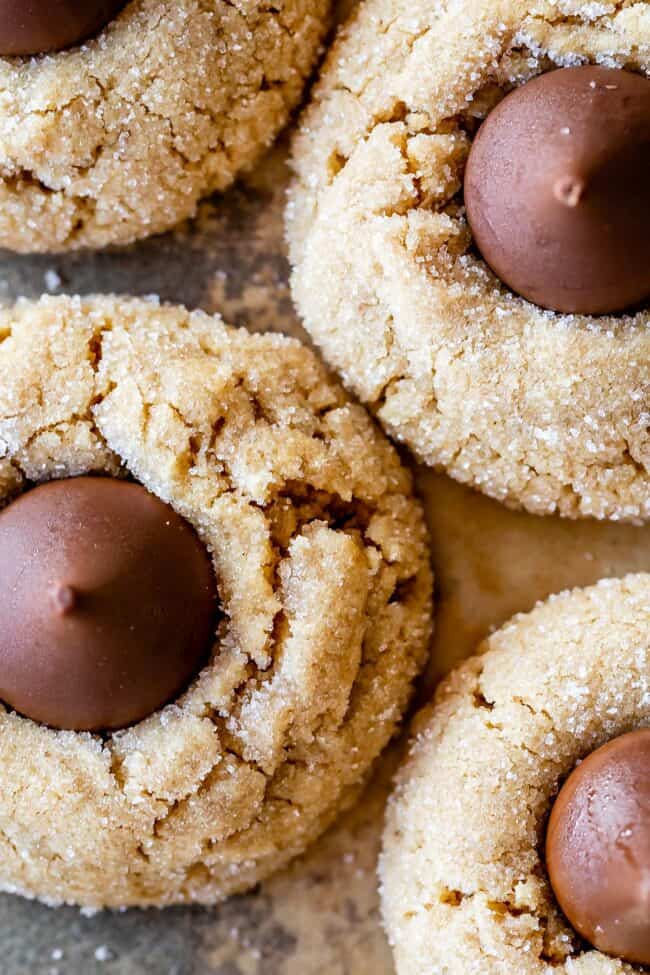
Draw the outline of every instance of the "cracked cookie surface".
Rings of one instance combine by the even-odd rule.
[[[509,90],[554,67],[592,62],[646,73],[650,68],[650,5],[646,0],[594,3],[581,0],[416,0],[367,0],[346,26],[330,54],[294,146],[295,178],[287,215],[295,298],[308,330],[348,386],[371,408],[390,434],[405,443],[424,461],[508,504],[535,512],[635,521],[650,518],[650,316],[647,310],[625,316],[595,318],[548,313],[510,293],[476,254],[465,217],[462,193],[465,162],[478,124]]]
[[[330,0],[283,0],[273,4],[258,0],[131,0],[97,38],[70,50],[29,59],[0,58],[0,245],[20,252],[55,251],[124,243],[165,230],[192,215],[201,196],[227,187],[239,172],[251,166],[287,121],[313,66],[328,21]]]
[[[640,574],[555,596],[528,614],[515,617],[485,642],[482,655],[467,660],[440,687],[433,704],[415,719],[413,747],[389,806],[380,868],[384,918],[393,945],[398,975],[548,975],[552,972],[576,975],[630,975],[643,969],[607,957],[582,942],[559,911],[546,874],[543,855],[547,817],[560,785],[580,760],[605,742],[633,729],[650,726],[650,575]]]
[[[0,312],[0,497],[4,503],[38,481],[92,473],[132,477],[168,503],[193,525],[212,557],[223,611],[209,662],[179,700],[131,728],[104,736],[53,730],[0,708],[3,769],[0,779],[0,888],[53,902],[71,902],[93,907],[215,901],[251,886],[298,854],[355,798],[374,761],[396,728],[426,655],[431,621],[431,581],[425,525],[408,473],[361,406],[352,404],[310,351],[295,340],[231,329],[216,318],[150,302],[101,297],[25,300]]]

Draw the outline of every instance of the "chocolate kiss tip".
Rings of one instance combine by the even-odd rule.
[[[553,188],[554,196],[560,203],[572,208],[578,206],[584,194],[585,186],[583,182],[579,179],[568,176],[560,179],[556,182]]]
[[[50,601],[54,610],[57,615],[62,616],[68,615],[75,607],[77,602],[76,591],[71,586],[64,584],[57,584],[50,590]]]

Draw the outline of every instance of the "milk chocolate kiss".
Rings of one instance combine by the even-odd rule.
[[[478,250],[499,278],[518,294],[543,307],[554,311],[594,315],[621,312],[650,297],[650,81],[629,71],[590,66],[547,72],[510,93],[483,122],[471,149],[465,180],[465,200],[469,222]]]
[[[111,20],[128,0],[0,0],[0,56],[24,56],[57,51],[79,43],[97,32]]]
[[[51,482],[26,492],[0,512],[0,700],[23,715],[56,728],[97,731],[124,727],[146,717],[183,691],[207,659],[214,636],[216,604],[215,582],[211,560],[192,528],[167,505],[138,485],[110,478],[82,477]]]
[[[588,756],[567,779],[553,807],[547,832],[546,853],[549,878],[559,904],[571,924],[584,939],[602,952],[634,964],[650,965],[650,730],[644,729],[617,738]]]

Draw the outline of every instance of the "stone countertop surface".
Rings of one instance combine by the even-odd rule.
[[[4,975],[393,975],[390,952],[379,923],[375,869],[385,798],[400,747],[399,743],[380,762],[375,779],[355,809],[340,821],[306,856],[248,896],[235,898],[215,909],[176,909],[83,915],[76,909],[51,909],[10,896],[0,897],[0,972]],[[253,329],[284,331],[304,338],[290,299],[282,222],[286,182],[285,147],[279,146],[247,181],[220,199],[203,204],[197,219],[171,234],[122,250],[58,257],[26,258],[0,254],[0,300],[46,292],[155,294],[166,300],[220,312],[228,322]],[[423,701],[442,674],[475,649],[478,640],[517,611],[526,611],[551,592],[636,570],[650,570],[650,529],[590,522],[571,523],[512,512],[432,472],[416,468],[416,481],[427,510],[437,582],[436,632],[430,666],[418,692]]]

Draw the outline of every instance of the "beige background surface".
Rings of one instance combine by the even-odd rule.
[[[390,954],[378,922],[375,867],[384,798],[399,745],[382,762],[375,781],[360,804],[302,860],[249,896],[235,899],[213,911],[193,910],[99,915],[88,919],[72,909],[55,911],[11,897],[0,897],[0,972],[4,975],[333,975],[393,975]],[[650,567],[650,528],[563,522],[514,513],[429,471],[418,470],[417,483],[427,509],[437,581],[437,626],[430,667],[418,693],[423,701],[440,675],[474,648],[483,635],[517,611],[524,611],[552,591]],[[282,235],[282,210],[286,185],[285,148],[279,147],[252,178],[220,200],[204,205],[197,221],[171,235],[120,251],[60,259],[0,257],[0,297],[6,301],[19,294],[37,295],[44,291],[154,293],[165,299],[220,312],[232,323],[258,330],[270,329],[302,334],[291,305]]]

